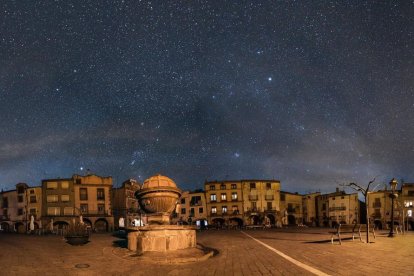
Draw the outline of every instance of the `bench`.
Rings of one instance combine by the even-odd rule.
[[[338,237],[339,244],[342,244],[341,239],[341,234],[352,234],[352,239],[354,242],[355,235],[358,234],[360,240],[362,243],[362,237],[361,233],[366,231],[366,224],[339,224],[334,231],[330,231],[331,235],[331,242],[333,245],[334,234]],[[374,239],[376,238],[374,229],[374,225],[373,224],[369,226],[369,231],[373,233]]]

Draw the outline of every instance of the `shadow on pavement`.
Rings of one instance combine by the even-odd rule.
[[[113,241],[113,247],[122,248],[128,248],[128,241],[125,239],[119,239],[121,240],[117,240]]]

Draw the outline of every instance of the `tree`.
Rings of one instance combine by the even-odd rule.
[[[343,186],[348,187],[360,193],[364,196],[366,208],[366,216],[367,220],[366,225],[366,241],[369,245],[369,219],[368,206],[369,208],[368,201],[368,194],[370,190],[370,186],[375,182],[375,177],[373,180],[369,181],[368,185],[365,188],[355,183],[343,184]]]

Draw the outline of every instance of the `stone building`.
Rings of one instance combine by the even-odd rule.
[[[316,226],[317,218],[317,204],[316,199],[320,196],[320,192],[315,192],[317,193],[311,193],[303,195],[302,199],[303,213],[303,224],[304,224],[308,226]]]
[[[357,193],[347,194],[343,191],[341,192],[328,195],[328,206],[330,226],[333,227],[339,223],[343,224],[347,224],[360,223],[359,218],[360,208],[359,201]]]
[[[198,227],[203,228],[208,225],[207,212],[207,207],[205,195],[206,194],[202,191],[187,192],[182,193],[179,203],[176,210],[177,215],[173,222],[180,224],[190,224],[195,225]]]
[[[276,180],[241,180],[243,200],[244,210],[243,208],[244,222],[247,225],[262,225],[275,226],[280,218],[280,181]]]
[[[205,188],[208,223],[216,227],[227,226],[241,226],[244,224],[243,219],[243,208],[242,185],[242,181],[211,181],[204,184]]]
[[[83,222],[92,228],[98,231],[110,231],[113,227],[113,217],[111,211],[111,201],[112,177],[102,177],[89,174],[85,176],[75,175],[70,178],[60,179],[62,178],[52,179],[48,179],[42,180],[42,193],[43,197],[42,214],[42,219],[43,225],[47,225],[48,229],[54,228],[54,230],[60,229],[64,229],[71,223],[82,215]]]
[[[122,186],[118,188],[112,188],[112,208],[114,219],[115,228],[119,228],[119,220],[121,217],[124,218],[124,226],[129,225],[131,225],[133,221],[137,220],[141,220],[141,215],[139,206],[138,201],[135,196],[135,192],[141,188],[141,184],[134,179],[128,179],[122,183]]]
[[[282,191],[280,193],[280,201],[281,221],[282,225],[296,225],[303,224],[303,205],[302,198],[303,196],[297,193],[293,193]]]
[[[403,208],[404,219],[404,223],[405,229],[412,230],[414,230],[414,183],[404,183],[401,188],[401,197],[400,202],[401,202],[404,209]]]

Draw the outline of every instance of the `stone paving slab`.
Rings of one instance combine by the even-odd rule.
[[[91,237],[91,242],[83,246],[72,246],[68,244],[59,236],[32,236],[0,233],[0,275],[164,275],[311,275],[311,273],[286,260],[241,232],[236,230],[210,230],[197,233],[197,242],[206,247],[218,249],[218,255],[203,261],[180,264],[156,264],[143,260],[136,260],[118,252],[125,252],[125,242],[115,237],[105,234],[96,234]],[[342,244],[331,244],[328,229],[310,228],[294,229],[245,230],[247,234],[305,264],[316,268],[325,273],[333,275],[414,275],[414,232],[392,238],[386,238],[386,232],[379,233],[373,243],[368,244],[357,241],[344,240]]]

